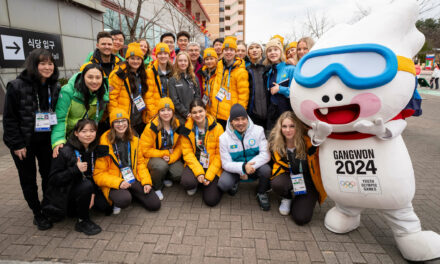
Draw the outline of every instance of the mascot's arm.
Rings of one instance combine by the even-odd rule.
[[[407,123],[406,121],[402,119],[392,120],[384,124],[382,118],[378,118],[373,122],[366,120],[362,120],[358,122],[354,125],[355,130],[362,133],[370,134],[374,135],[383,140],[388,140],[396,137],[400,135],[406,127]]]
[[[312,128],[308,130],[308,135],[310,138],[313,146],[317,146],[321,145],[332,132],[332,128],[329,124],[319,121],[318,122],[312,123]]]

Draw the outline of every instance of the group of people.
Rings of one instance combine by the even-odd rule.
[[[312,146],[305,126],[294,114],[290,105],[290,87],[296,63],[314,46],[311,38],[304,38],[284,46],[282,37],[277,35],[267,43],[265,49],[258,43],[243,44],[230,37],[215,40],[212,48],[207,48],[202,52],[199,44],[190,40],[188,32],[177,33],[177,48],[175,48],[176,37],[171,33],[165,33],[153,50],[145,38],[129,44],[123,57],[124,36],[121,31],[98,32],[96,49],[88,55],[86,62],[61,89],[58,83],[59,72],[51,53],[44,49],[36,49],[26,58],[25,68],[16,79],[8,83],[3,117],[4,141],[10,150],[17,168],[24,196],[34,215],[34,223],[41,230],[48,229],[66,216],[78,217],[74,229],[90,236],[99,233],[102,229],[90,219],[89,211],[93,208],[108,215],[117,214],[135,199],[146,209],[152,211],[159,210],[164,197],[162,189],[179,182],[190,196],[201,190],[204,202],[209,206],[217,205],[225,192],[235,195],[241,181],[258,180],[256,199],[263,210],[270,210],[270,204],[267,192],[271,189],[282,197],[279,212],[284,215],[291,214],[296,224],[303,225],[310,221],[317,201],[322,203],[326,197],[321,181],[316,147]],[[36,177],[36,159],[42,180],[43,200],[39,201]]]

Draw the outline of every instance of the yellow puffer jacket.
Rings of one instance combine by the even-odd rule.
[[[220,60],[217,65],[215,81],[214,86],[212,92],[213,99],[212,106],[212,115],[217,119],[228,120],[230,112],[230,109],[234,104],[239,103],[246,109],[248,105],[249,95],[249,89],[248,72],[246,71],[245,64],[244,60],[237,57],[231,68],[231,73],[229,73],[229,69],[225,68],[223,60]],[[222,87],[231,93],[231,97],[228,101],[226,97],[220,102],[216,97],[217,94]]]
[[[311,177],[315,187],[319,194],[319,201],[321,205],[324,202],[327,196],[322,182],[319,164],[319,156],[318,149],[312,145],[309,137],[305,136],[304,139],[306,143],[307,155],[307,160]],[[281,157],[278,152],[274,152],[272,156],[273,164],[272,179],[284,173],[289,171],[289,166],[288,161],[285,157]]]
[[[124,181],[118,165],[118,160],[114,153],[112,144],[108,140],[108,135],[109,131],[107,131],[100,137],[100,145],[108,147],[108,155],[101,157],[96,160],[93,178],[95,182],[102,190],[104,195],[109,203],[112,204],[112,202],[109,198],[110,189],[119,189],[120,184]],[[139,138],[134,136],[131,142],[130,141],[131,152],[132,169],[136,179],[143,185],[152,185],[152,182],[150,174],[146,166],[143,155],[139,155]]]
[[[159,150],[162,145],[162,131],[158,130],[159,121],[159,117],[157,115],[146,127],[143,132],[140,139],[140,149],[142,150],[145,161],[147,165],[149,160],[149,159],[154,157],[161,158],[164,156],[169,156],[170,158],[168,164],[172,164],[181,158],[182,152],[181,143],[178,139],[180,138],[179,122],[177,118],[175,119],[177,123],[177,128],[173,130],[173,145],[172,147],[173,151],[170,155],[170,150]]]
[[[146,120],[150,121],[158,111],[157,106],[158,101],[163,97],[169,97],[169,91],[167,88],[167,94],[162,96],[162,86],[158,71],[159,64],[157,60],[153,61],[155,62],[150,63],[147,69],[147,80],[148,88],[146,105],[147,111]]]
[[[206,179],[212,182],[216,175],[220,177],[222,171],[220,154],[219,149],[219,139],[220,135],[224,132],[222,127],[220,124],[216,123],[213,117],[207,114],[208,122],[208,128],[207,132],[205,136],[205,140],[204,144],[207,151],[209,155],[209,167],[206,172],[195,155],[196,151],[195,134],[193,130],[194,124],[193,120],[189,118],[185,125],[181,130],[181,136],[179,140],[181,140],[183,157],[186,166],[190,168],[196,177],[200,175],[205,175],[205,179]]]
[[[215,93],[214,95],[213,91],[215,84],[216,69],[212,74],[212,71],[210,77],[206,66],[202,66],[202,77],[203,93],[201,96],[202,99],[204,95],[208,96],[209,100],[209,102],[206,106],[207,113],[212,115],[214,114],[212,108],[212,102],[215,98]],[[209,77],[209,80],[206,79]]]
[[[125,110],[130,116],[133,103],[128,92],[129,91],[131,95],[131,89],[130,83],[128,77],[126,63],[121,63],[123,64],[117,66],[111,73],[109,77],[109,98],[108,111],[112,112],[113,109],[118,108]],[[147,116],[147,109],[142,110],[142,118],[144,123],[148,123]],[[144,101],[146,103],[148,91],[142,95]]]

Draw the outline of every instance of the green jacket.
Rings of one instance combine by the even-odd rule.
[[[144,56],[144,62],[145,68],[146,70],[148,66],[153,60],[151,56],[148,56],[146,59]]]
[[[66,85],[64,85],[61,89],[58,101],[56,107],[57,123],[58,124],[52,127],[51,141],[53,149],[57,145],[66,143],[67,135],[71,132],[78,121],[86,116],[91,119],[96,120],[97,98],[93,93],[90,99],[90,105],[89,110],[86,114],[86,109],[84,105],[84,100],[83,96],[75,87],[76,80],[81,77],[81,72],[78,72],[71,77]],[[105,104],[99,112],[97,120],[101,120],[105,109],[109,101],[108,79],[104,77],[104,84],[107,92],[104,95],[103,100]]]

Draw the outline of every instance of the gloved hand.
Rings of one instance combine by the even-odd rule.
[[[386,129],[382,118],[379,118],[372,122],[368,120],[362,120],[355,123],[353,127],[357,131],[361,133],[370,134],[377,136],[381,138],[387,136]]]
[[[312,145],[317,146],[318,146],[323,143],[326,139],[332,132],[332,126],[326,123],[319,121],[311,124],[312,128],[308,130],[308,135],[311,139]]]

